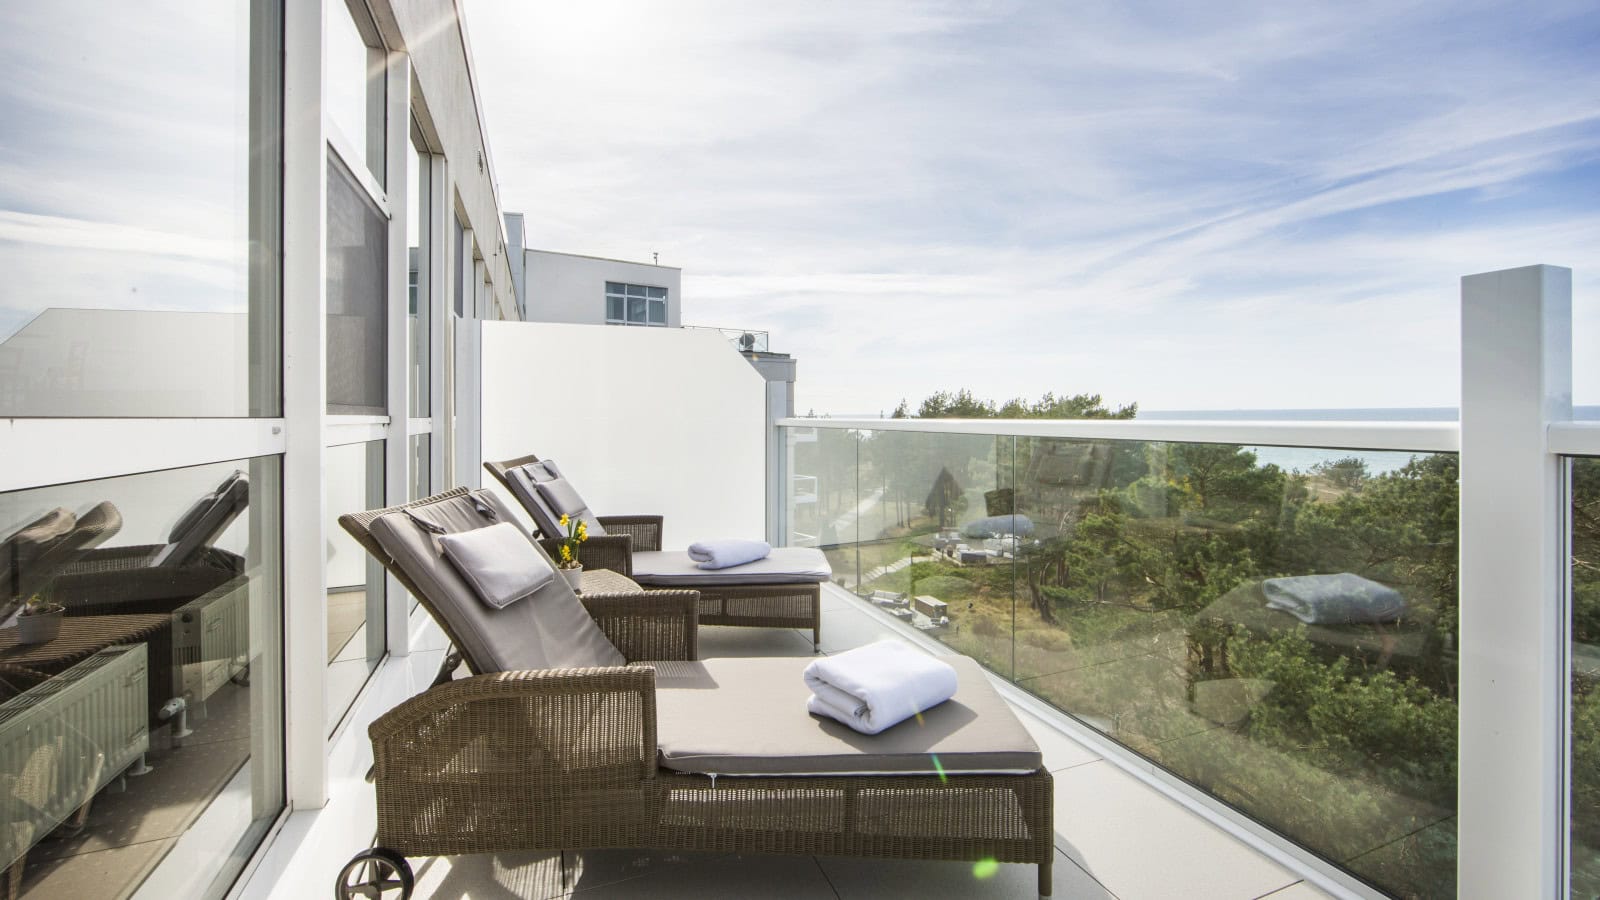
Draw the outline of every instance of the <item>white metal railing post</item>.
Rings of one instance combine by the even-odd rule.
[[[1547,425],[1571,418],[1571,272],[1559,267],[1534,266],[1463,277],[1461,307],[1460,655],[1459,660],[1458,893],[1465,898],[1557,898],[1562,884],[1564,725],[1564,584],[1561,460],[1546,447]]]

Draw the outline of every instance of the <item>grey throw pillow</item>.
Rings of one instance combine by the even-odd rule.
[[[500,522],[483,528],[454,534],[440,535],[439,541],[445,555],[485,604],[496,609],[501,609],[536,592],[555,577],[555,571],[518,527],[506,522]]]

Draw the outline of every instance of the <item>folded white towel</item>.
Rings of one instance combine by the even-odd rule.
[[[690,545],[687,551],[690,557],[698,563],[698,568],[712,570],[740,565],[766,558],[771,552],[771,545],[764,541],[729,539],[696,542]]]
[[[951,698],[957,690],[957,673],[951,666],[898,640],[886,639],[833,656],[815,660],[804,670],[803,677],[813,694],[808,703],[809,712],[832,718],[863,734],[876,734]]]

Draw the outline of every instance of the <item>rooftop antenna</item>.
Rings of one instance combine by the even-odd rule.
[[[653,260],[653,264],[659,265],[659,252],[652,252]]]

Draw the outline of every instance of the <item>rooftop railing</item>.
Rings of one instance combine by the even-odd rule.
[[[711,326],[682,326],[691,329],[716,331],[721,333],[734,347],[742,352],[769,352],[770,338],[769,332],[757,330],[715,327]]]

